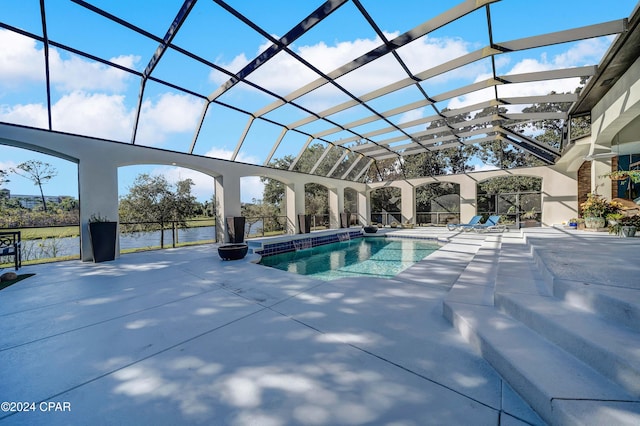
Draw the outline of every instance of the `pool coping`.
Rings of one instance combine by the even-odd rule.
[[[310,248],[343,241],[360,238],[389,238],[408,239],[435,240],[440,244],[445,244],[451,241],[448,237],[440,236],[427,236],[408,230],[386,229],[381,229],[376,233],[367,233],[363,232],[362,228],[342,228],[326,230],[316,231],[306,234],[288,234],[272,237],[268,237],[252,239],[247,241],[251,253],[255,254],[261,257],[291,252],[304,248]]]

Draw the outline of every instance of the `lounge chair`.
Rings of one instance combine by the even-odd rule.
[[[464,224],[447,224],[448,231],[452,231],[458,229],[462,229],[466,231],[467,231],[471,230],[474,226],[479,224],[482,217],[481,215],[477,215],[472,218],[468,223]]]
[[[505,225],[499,223],[501,216],[499,215],[495,215],[489,217],[486,222],[482,224],[478,224],[473,227],[474,232],[503,232],[507,229]]]

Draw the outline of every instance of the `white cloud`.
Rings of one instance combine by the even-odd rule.
[[[188,95],[165,93],[156,99],[143,102],[137,139],[142,144],[153,146],[161,146],[170,133],[194,132],[198,118],[202,109],[202,102]]]
[[[259,200],[263,200],[264,188],[264,184],[260,181],[260,177],[251,176],[241,178],[241,200],[244,202],[252,202],[253,199]]]
[[[0,105],[0,121],[22,125],[41,128],[48,128],[48,122],[47,111],[43,104],[30,104],[22,105],[18,104],[13,106],[5,105]]]
[[[233,151],[231,150],[216,147],[208,151],[203,155],[214,158],[229,160],[233,156]],[[258,158],[250,155],[244,154],[243,152],[239,152],[236,161],[252,164],[261,164]]]
[[[553,62],[558,66],[567,67],[581,66],[596,63],[598,63],[615,37],[613,36],[583,40],[577,43],[565,52],[555,57]]]
[[[602,38],[583,40],[573,44],[565,51],[549,59],[546,53],[541,54],[538,58],[525,58],[516,63],[504,75],[520,74],[581,66],[597,63],[608,47],[611,41],[611,36]],[[563,79],[514,84],[498,85],[498,97],[511,97],[541,95],[545,95],[553,91],[559,93],[572,92],[579,86],[580,78]],[[488,93],[494,89],[489,88],[451,99],[448,105],[449,108],[458,108],[487,100]],[[481,81],[491,78],[491,74],[479,74],[475,81]],[[505,60],[502,65],[509,63]]]
[[[254,176],[250,176],[241,178],[241,200],[244,202],[250,202],[254,199],[260,200],[263,199],[264,188],[264,184],[260,181],[260,177]],[[214,158],[225,159],[230,159],[233,153],[233,151],[220,148],[214,148],[205,153],[205,156]],[[242,162],[253,164],[259,164],[257,158],[249,155],[246,155],[240,152],[236,160]]]
[[[18,164],[15,162],[10,160],[8,161],[0,161],[0,170],[7,172],[12,169],[16,167],[17,167]]]
[[[214,192],[214,181],[213,177],[197,171],[185,168],[165,166],[157,168],[150,172],[151,175],[162,175],[171,183],[175,183],[180,180],[191,179],[195,184],[192,188],[192,193],[199,201],[210,200]],[[257,176],[242,177],[240,182],[241,194],[241,200],[244,202],[250,202],[254,199],[259,200],[263,199],[264,185]]]
[[[425,112],[425,108],[419,108],[403,113],[399,118],[397,123],[401,124],[422,118],[423,117]]]
[[[132,112],[128,110],[124,104],[124,96],[95,93],[88,93],[80,91],[75,91],[62,97],[52,107],[52,121],[54,130],[80,134],[122,141],[129,141],[131,134]]]
[[[132,134],[134,111],[126,106],[124,96],[99,93],[89,93],[82,91],[75,91],[60,98],[52,107],[52,121],[54,130],[108,139],[128,142]],[[187,95],[165,94],[156,99],[144,101],[137,138],[138,143],[153,146],[161,146],[170,134],[189,132],[193,132],[202,106],[200,102]],[[0,120],[7,122],[43,128],[47,128],[47,115],[46,108],[43,104],[0,106]]]
[[[125,90],[130,74],[94,61],[88,61],[78,56],[72,55],[67,59],[62,58],[58,49],[52,48],[49,51],[50,76],[52,85],[59,90],[67,91],[86,90],[90,91],[97,90],[117,93]],[[8,30],[0,30],[0,87],[13,89],[39,82],[45,82],[45,66],[43,49],[33,40]],[[140,60],[137,56],[130,55],[123,55],[109,59],[113,62],[127,67],[131,67]]]
[[[33,40],[10,31],[0,29],[0,64],[0,85],[4,87],[12,87],[21,84],[27,84],[37,81],[41,81],[45,79],[44,70],[44,56],[41,50],[36,49],[36,42]]]
[[[51,49],[49,54],[52,84],[59,90],[64,91],[86,90],[91,91],[95,90],[115,93],[119,93],[125,90],[127,86],[128,80],[132,78],[131,74],[120,70],[116,68],[104,65],[98,62],[84,60],[80,57],[76,56],[72,56],[68,59],[61,59],[59,52],[55,49]],[[132,67],[140,58],[132,56],[121,56],[116,58],[111,58],[112,62],[128,67]]]
[[[460,38],[451,38],[423,37],[397,50],[399,54],[413,73],[418,74],[442,64],[460,57],[471,52],[474,46]],[[470,80],[474,79],[479,73],[487,72],[486,64],[480,61],[448,72],[433,78],[429,80],[430,85],[439,84],[443,84],[455,79]]]
[[[285,95],[312,81],[319,79],[318,75],[289,55],[280,53],[249,76],[250,80],[277,93]],[[400,55],[414,73],[418,73],[469,52],[470,44],[461,39],[423,37],[397,50]],[[380,46],[383,42],[378,37],[370,39],[357,39],[352,41],[338,42],[331,46],[322,41],[314,45],[292,46],[296,53],[325,73],[329,73],[350,61]],[[342,77],[337,81],[355,94],[362,94],[407,77],[405,73],[391,55],[386,55]],[[321,108],[334,100],[339,92],[335,90],[319,90],[313,93],[314,100],[306,100],[306,105]],[[477,76],[478,67],[476,66],[439,76],[439,82],[453,78],[469,78]],[[248,62],[246,55],[242,53],[226,63],[218,63],[229,70],[238,70]],[[221,84],[228,79],[217,73],[213,73],[209,76],[214,83]],[[384,33],[389,40],[397,37],[399,33]],[[267,42],[257,50],[261,51],[271,43]]]
[[[171,183],[175,183],[181,180],[191,179],[194,183],[191,193],[200,201],[211,200],[215,186],[213,177],[197,171],[185,168],[164,166],[153,170],[150,174],[158,176],[163,176]]]

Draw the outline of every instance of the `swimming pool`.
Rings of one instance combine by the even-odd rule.
[[[361,276],[391,278],[432,253],[440,247],[436,241],[430,241],[411,239],[391,239],[374,237],[376,238],[360,238],[353,240],[328,244],[302,250],[263,257],[259,264],[327,281],[347,277]]]

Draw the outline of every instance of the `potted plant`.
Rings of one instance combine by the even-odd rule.
[[[110,261],[115,260],[117,235],[117,222],[108,220],[109,219],[98,214],[92,214],[89,220],[89,232],[94,262],[98,263],[99,262]]]
[[[602,177],[607,177],[614,181],[623,180],[630,178],[632,182],[636,183],[640,183],[640,170],[615,170],[617,171],[612,171],[601,176]]]
[[[582,214],[585,220],[585,224],[586,228],[595,229],[604,228],[606,223],[606,215],[613,213],[618,213],[622,207],[620,203],[613,201],[608,201],[598,194],[590,193],[587,197],[587,201],[581,204]]]
[[[578,222],[578,218],[571,218],[570,220],[569,218],[568,224],[571,229],[577,229]]]
[[[606,216],[607,221],[609,225],[616,225],[625,215],[621,213],[611,213]]]
[[[617,220],[613,223],[609,225],[609,232],[617,235],[623,237],[633,237],[640,226],[640,215],[635,215],[633,216],[624,216]]]
[[[535,208],[530,209],[532,210],[522,213],[520,217],[524,220],[524,227],[530,227],[535,226],[538,224],[537,220],[538,214],[535,209]]]

